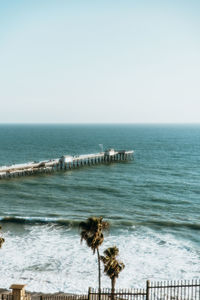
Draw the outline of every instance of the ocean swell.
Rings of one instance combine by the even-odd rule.
[[[111,227],[116,228],[129,229],[127,228],[141,227],[156,228],[154,227],[165,228],[170,228],[175,229],[182,228],[186,228],[194,230],[200,230],[200,223],[180,222],[169,221],[161,220],[151,220],[139,222],[135,222],[131,220],[122,220],[124,219],[118,220],[120,219],[116,217],[113,219],[109,220]],[[30,217],[10,216],[3,216],[5,217],[0,217],[0,223],[10,223],[30,225],[32,226],[37,225],[47,225],[64,226],[74,228],[79,228],[79,223],[83,220],[65,219],[61,218],[41,217]]]

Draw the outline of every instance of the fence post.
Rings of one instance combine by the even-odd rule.
[[[12,285],[11,285],[10,289],[12,289],[12,292],[13,300],[25,300],[25,285],[19,284],[14,284]]]
[[[150,290],[150,282],[151,281],[147,280],[146,285],[146,300],[150,300],[150,292],[149,294]]]
[[[91,297],[91,287],[89,287],[88,292],[88,300],[92,300]]]

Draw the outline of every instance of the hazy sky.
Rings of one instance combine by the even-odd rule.
[[[0,122],[23,122],[56,123],[61,122],[78,123],[105,123],[109,122],[121,123],[200,122],[200,0],[181,1],[171,0],[160,1],[142,0],[96,0],[0,0]]]

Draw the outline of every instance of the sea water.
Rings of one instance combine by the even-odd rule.
[[[0,181],[0,223],[5,241],[0,252],[0,287],[7,288],[14,283],[25,283],[29,291],[54,292],[60,291],[82,293],[87,292],[88,286],[97,287],[97,258],[85,244],[80,242],[79,222],[91,216],[101,216],[110,223],[110,230],[106,233],[104,242],[100,249],[101,254],[108,247],[115,245],[119,248],[121,261],[126,265],[117,280],[117,287],[145,287],[145,280],[167,280],[199,278],[200,272],[200,168],[200,125],[27,125],[0,125],[0,166],[16,163],[58,158],[65,154],[74,155],[100,152],[99,144],[103,144],[104,149],[109,148],[134,150],[134,161],[109,163],[49,174],[30,176]],[[104,275],[102,269],[102,286],[110,287],[110,280]]]

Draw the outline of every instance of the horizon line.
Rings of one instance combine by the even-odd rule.
[[[103,122],[105,123],[99,122],[57,122],[0,122],[0,125],[200,125],[200,122],[111,122]]]

